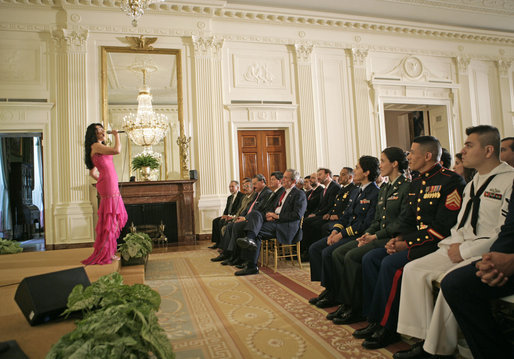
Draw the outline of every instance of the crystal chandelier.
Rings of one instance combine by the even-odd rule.
[[[143,86],[139,89],[137,114],[131,113],[123,117],[123,128],[127,133],[132,142],[144,148],[144,152],[153,152],[151,146],[158,144],[165,136],[169,128],[169,123],[166,115],[154,113],[152,105],[152,96],[149,88],[146,83],[146,76],[148,69],[142,66],[141,70],[143,74]]]
[[[145,11],[151,3],[163,1],[165,0],[121,0],[121,8],[126,14],[132,18],[132,24],[135,28],[137,25],[137,20],[143,15]]]

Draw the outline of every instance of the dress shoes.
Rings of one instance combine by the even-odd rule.
[[[353,337],[357,339],[367,339],[371,337],[375,331],[381,328],[381,326],[377,323],[370,323],[369,325],[363,328],[357,330],[352,333]]]
[[[224,260],[221,262],[221,265],[230,265],[230,264],[232,260],[232,258],[228,258]]]
[[[344,313],[349,310],[349,307],[347,305],[343,304],[339,306],[337,310],[328,314],[327,313],[326,319],[331,320],[332,320],[335,318],[339,317]]]
[[[216,243],[214,244],[213,245],[208,247],[210,249],[218,249],[219,248],[217,244]]]
[[[309,303],[314,305],[320,300],[326,297],[328,293],[329,292],[325,289],[316,297],[311,298],[309,299]]]
[[[211,258],[211,261],[216,262],[220,262],[225,260],[228,258],[223,254],[221,254],[214,258]]]
[[[373,333],[370,338],[366,339],[362,344],[363,347],[367,349],[376,349],[383,348],[389,345],[400,341],[400,336],[395,332],[393,332],[383,327],[381,327]]]
[[[229,265],[233,266],[237,266],[237,265],[245,263],[239,258],[232,258],[229,264]]]
[[[242,269],[246,268],[247,264],[248,263],[243,262],[243,263],[235,265],[236,268],[238,269]]]
[[[409,350],[400,351],[393,354],[393,359],[450,359],[455,357],[452,355],[433,355],[427,352],[423,349],[424,341],[415,343]]]
[[[259,273],[259,269],[256,267],[247,267],[235,272],[236,277],[237,276],[243,276],[257,274]]]
[[[255,241],[246,237],[241,237],[243,238],[237,238],[236,242],[239,247],[244,249],[248,249],[249,251],[253,251],[257,250],[257,245]]]
[[[333,307],[338,305],[339,304],[329,298],[328,299],[328,296],[318,301],[315,305],[319,308],[328,308]]]
[[[344,325],[357,323],[365,320],[365,319],[360,313],[356,313],[351,309],[348,310],[341,315],[333,319],[333,323],[337,325]]]

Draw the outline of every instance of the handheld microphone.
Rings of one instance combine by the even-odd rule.
[[[122,130],[120,130],[116,132],[120,133],[124,133],[126,132]],[[112,134],[112,130],[108,130],[107,133],[108,134]]]

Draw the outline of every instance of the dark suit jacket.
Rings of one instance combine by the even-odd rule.
[[[321,187],[323,186],[317,185],[319,186],[315,189],[310,191],[306,193],[307,201],[307,208],[305,213],[305,217],[317,210],[318,207],[323,193],[324,188]]]
[[[307,201],[305,194],[305,192],[294,187],[286,198],[279,215],[279,219],[276,222],[276,237],[280,244],[291,244],[298,231],[301,230],[300,226],[301,220],[305,212]]]
[[[359,196],[359,191],[354,191],[350,199],[347,207],[340,221],[332,228],[342,232],[343,237],[360,236],[370,225],[374,218],[378,197],[379,189],[375,182],[371,182]]]
[[[336,181],[332,181],[328,186],[327,190],[324,196],[323,195],[324,189],[322,190],[320,202],[317,210],[313,212],[316,216],[322,216],[328,213],[333,206],[334,201],[337,194],[340,188],[340,186]]]
[[[262,209],[261,213],[264,215],[268,212],[273,211],[274,211],[277,206],[279,200],[285,190],[284,187],[280,187],[276,192],[272,192],[270,196],[268,198]]]
[[[243,192],[238,191],[230,212],[229,211],[230,204],[232,200],[232,195],[228,195],[226,205],[224,210],[223,215],[234,215],[239,207],[242,199],[244,196]]]
[[[256,210],[262,212],[267,201],[272,192],[270,188],[266,186],[256,197],[254,201],[256,202],[253,206],[252,211]],[[253,201],[252,201],[243,212],[243,213],[240,215],[245,216],[249,213],[248,212],[252,205]]]

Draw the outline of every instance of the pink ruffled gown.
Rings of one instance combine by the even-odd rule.
[[[94,253],[89,257],[81,262],[86,265],[97,264],[107,264],[112,262],[112,258],[115,254],[117,249],[117,239],[128,218],[126,210],[118,188],[118,179],[112,159],[112,155],[95,154],[92,159],[93,163],[99,171],[99,178],[96,185],[96,188],[100,196],[100,202],[98,212],[98,222],[96,228],[96,239],[94,245]]]

